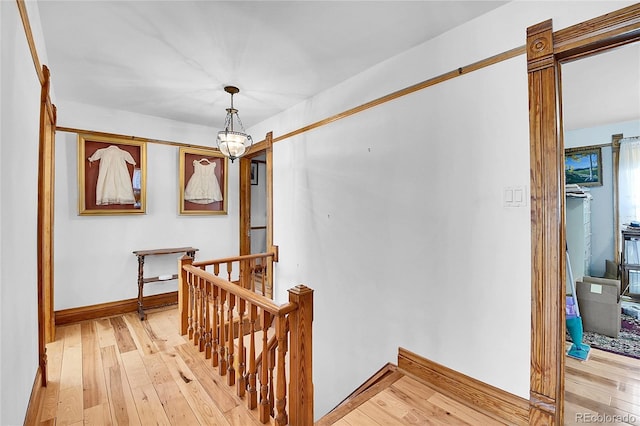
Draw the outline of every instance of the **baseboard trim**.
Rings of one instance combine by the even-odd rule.
[[[511,425],[529,425],[529,401],[505,391],[426,359],[403,348],[399,348],[398,359],[398,368],[424,381],[441,393],[465,403],[490,416]]]
[[[55,325],[63,325],[81,321],[117,315],[137,311],[137,298],[106,303],[55,311]],[[178,303],[178,291],[148,296],[143,297],[143,305],[145,310]]]
[[[38,424],[38,415],[42,401],[44,397],[46,388],[42,384],[42,371],[40,367],[38,367],[35,377],[27,409],[25,416],[24,425],[33,425]]]

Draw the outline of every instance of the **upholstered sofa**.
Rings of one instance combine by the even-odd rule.
[[[620,280],[613,279],[584,276],[581,281],[576,282],[576,289],[580,314],[582,318],[583,326],[584,331],[590,331],[616,338],[618,337],[621,325],[621,317]]]

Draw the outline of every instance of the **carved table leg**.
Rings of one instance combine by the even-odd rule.
[[[138,303],[137,301],[138,307],[138,314],[141,321],[145,319],[146,315],[143,308],[143,290],[144,284],[143,277],[144,255],[138,255]]]

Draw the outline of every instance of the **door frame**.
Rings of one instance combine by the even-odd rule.
[[[531,212],[531,316],[532,320],[531,337],[530,398],[529,425],[563,425],[564,411],[565,330],[565,313],[564,308],[566,261],[564,186],[564,148],[562,134],[559,64],[640,40],[640,4],[636,4],[555,32],[551,19],[528,28],[526,45],[529,95]]]
[[[272,153],[273,139],[273,135],[270,131],[266,136],[264,140],[253,146],[250,153],[240,158],[239,199],[239,255],[250,255],[251,239],[250,235],[251,227],[251,181],[250,168],[252,159],[263,154],[265,154],[266,166],[266,252],[277,253],[277,248],[273,246],[273,157]],[[272,273],[272,268],[268,268],[268,273]]]

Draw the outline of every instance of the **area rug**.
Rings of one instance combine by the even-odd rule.
[[[640,359],[640,320],[623,313],[621,316],[621,330],[617,339],[597,333],[586,331],[583,334],[583,342],[593,347],[601,350],[618,354],[638,359]],[[571,342],[571,339],[567,332],[567,341]]]

